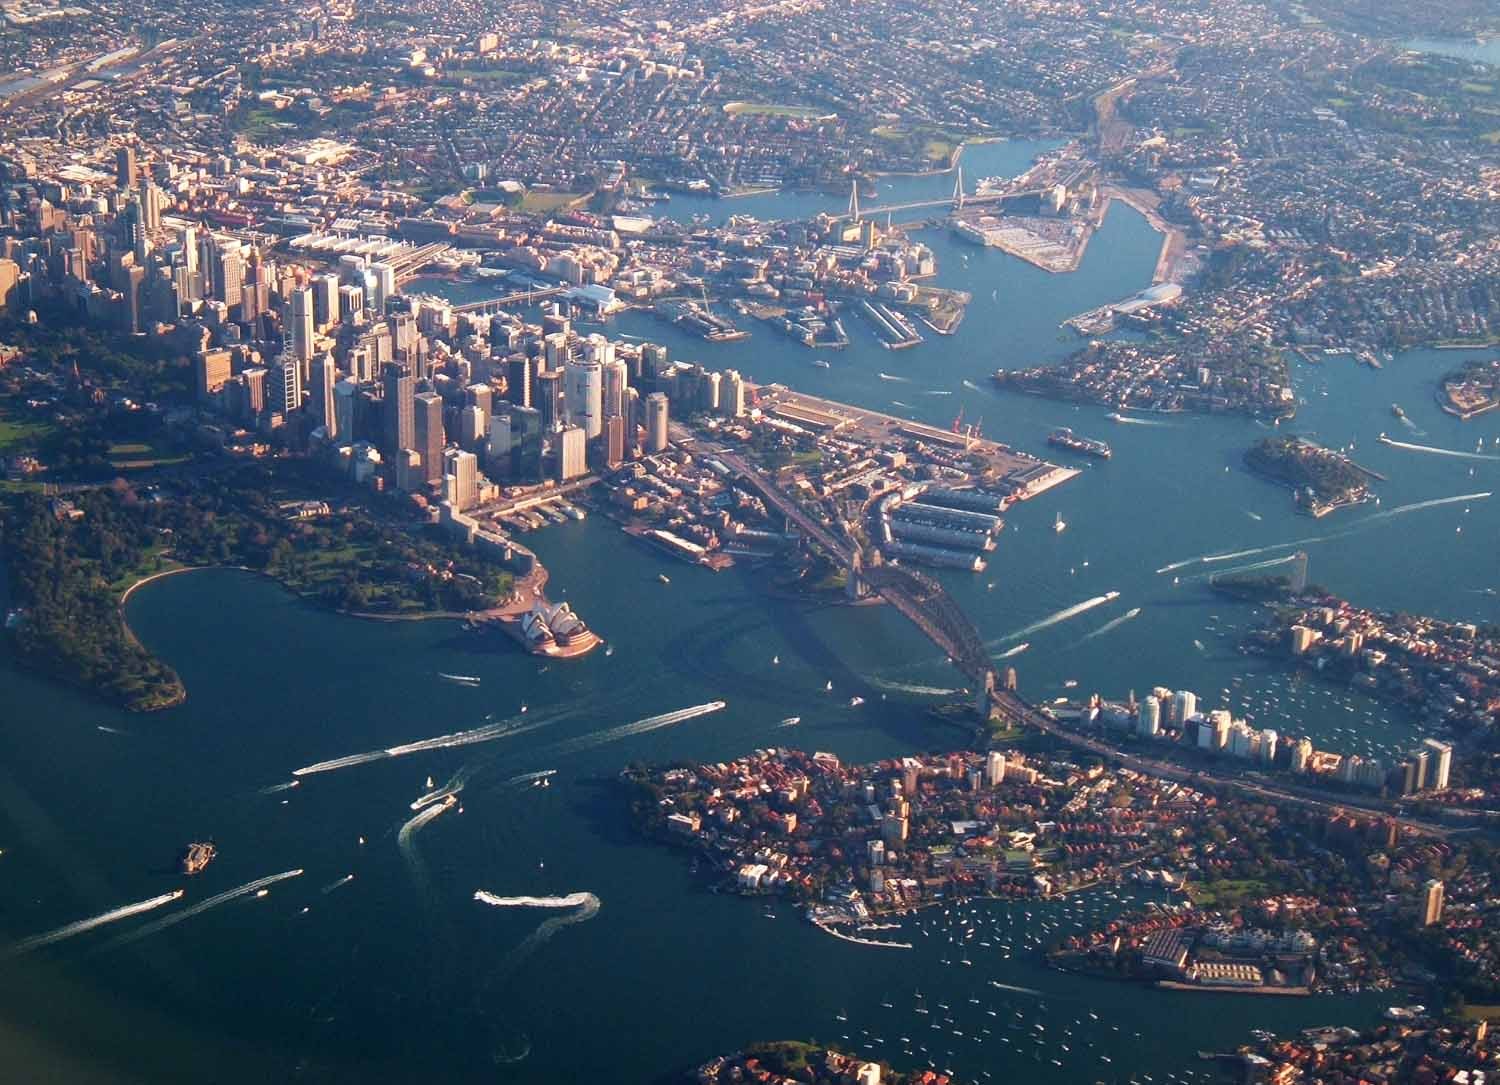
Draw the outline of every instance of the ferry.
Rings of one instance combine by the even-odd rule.
[[[801,721],[801,716],[792,716],[784,719],[780,722],[780,726],[786,727],[798,725]]]
[[[852,697],[849,702],[849,707],[858,707],[864,704],[865,702],[863,697],[857,695]]]
[[[658,579],[662,584],[667,585],[671,584],[670,578],[665,574],[658,574]]]
[[[1066,530],[1067,525],[1061,516],[1060,512],[1056,512],[1053,528],[1055,533],[1061,533]]]
[[[823,359],[814,359],[812,363],[813,366],[824,369],[831,369],[831,364],[827,361]]]
[[[1113,455],[1110,446],[1105,442],[1075,434],[1070,428],[1063,427],[1052,431],[1047,438],[1048,444],[1075,452],[1095,456],[1102,459],[1109,459]]]
[[[1398,404],[1393,403],[1390,410],[1395,418],[1403,420],[1406,418],[1406,414],[1402,407]]]
[[[190,844],[184,852],[180,861],[183,872],[188,875],[195,875],[202,872],[206,868],[216,855],[216,845],[212,842],[195,842]]]

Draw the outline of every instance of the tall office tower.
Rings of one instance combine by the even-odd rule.
[[[1137,733],[1144,737],[1156,737],[1160,732],[1161,703],[1157,698],[1148,696],[1138,705],[1137,728]]]
[[[521,406],[532,407],[532,360],[524,355],[514,355],[506,362],[506,398],[510,403]]]
[[[302,390],[300,367],[294,358],[284,354],[272,367],[267,378],[267,406],[270,411],[286,418],[301,408]]]
[[[1197,712],[1197,700],[1196,695],[1193,691],[1182,690],[1173,694],[1170,718],[1173,723],[1180,726],[1191,716]]]
[[[1436,924],[1441,920],[1444,903],[1444,884],[1441,880],[1433,879],[1426,882],[1423,889],[1422,904],[1422,926],[1430,926]]]
[[[315,332],[315,318],[314,291],[310,288],[300,288],[292,291],[290,298],[290,332],[292,351],[295,357],[305,365],[312,360],[314,351]]]
[[[161,214],[165,199],[164,192],[148,177],[142,177],[138,187],[138,192],[142,213],[142,220],[147,232],[154,233],[161,229]]]
[[[669,363],[668,349],[664,346],[652,343],[643,343],[641,349],[643,375],[646,379],[654,381],[667,370]]]
[[[371,307],[374,311],[377,319],[385,315],[386,302],[397,293],[395,269],[390,263],[376,262],[370,265],[367,275],[367,279],[371,287],[369,294]]]
[[[1422,745],[1428,756],[1428,785],[1431,789],[1440,791],[1448,788],[1452,757],[1452,745],[1433,739],[1425,739]]]
[[[639,431],[643,418],[644,402],[636,388],[627,387],[625,394],[622,414],[625,420],[625,446],[627,456],[634,458],[639,447]]]
[[[446,440],[443,423],[443,405],[441,397],[434,393],[426,392],[415,396],[414,416],[415,426],[415,447],[422,457],[422,469],[427,482],[435,482],[440,478],[442,471],[442,455]]]
[[[555,432],[565,423],[564,412],[563,376],[561,371],[549,370],[537,374],[535,380],[536,401],[535,406],[539,409],[543,425],[547,432]]]
[[[316,327],[320,330],[326,330],[338,321],[338,290],[340,283],[337,274],[323,274],[312,279],[311,287],[313,294],[314,316]]]
[[[603,364],[602,371],[603,384],[602,401],[602,412],[605,419],[624,415],[625,393],[628,387],[628,368],[623,360],[613,359]]]
[[[199,238],[197,228],[192,226],[183,227],[180,238],[181,258],[181,263],[192,273],[196,275],[200,269]]]
[[[534,408],[512,407],[510,413],[512,460],[511,458],[511,479],[524,482],[540,482],[542,477],[544,430],[540,412]]]
[[[647,418],[645,427],[647,432],[646,451],[653,454],[663,452],[668,446],[669,403],[666,394],[656,392],[646,397]]]
[[[135,151],[131,146],[122,146],[116,150],[115,160],[116,166],[116,188],[129,191],[134,188],[137,182],[137,171]]]
[[[587,438],[582,426],[570,425],[563,428],[557,439],[557,464],[559,481],[565,481],[582,476],[587,472]]]
[[[240,305],[242,298],[242,287],[245,263],[242,244],[237,240],[225,238],[214,238],[212,257],[213,298],[232,308]]]
[[[616,414],[605,419],[600,440],[603,453],[603,462],[605,467],[612,470],[623,462],[625,450],[625,419],[622,415]]]
[[[477,502],[477,458],[472,452],[456,449],[447,449],[443,455],[443,474],[445,498],[460,512],[470,508]]]
[[[335,400],[336,365],[332,354],[325,352],[312,359],[310,366],[310,388],[313,412],[318,424],[324,428],[326,439],[334,442],[339,436],[338,421]]]
[[[1260,732],[1260,740],[1259,757],[1267,766],[1274,762],[1278,750],[1279,740],[1279,735],[1274,729],[1266,728]]]
[[[996,750],[988,752],[985,769],[986,783],[990,786],[995,786],[1004,781],[1006,765],[1004,754],[1000,751]]]
[[[553,333],[545,336],[543,340],[543,368],[547,371],[561,370],[568,356],[566,333]]]
[[[481,447],[487,432],[487,417],[483,409],[476,404],[469,404],[459,409],[459,443],[464,449],[472,451]]]
[[[250,323],[256,321],[269,306],[270,286],[269,282],[270,268],[258,258],[255,250],[251,250],[252,259],[247,261],[241,288],[240,312],[239,317],[241,322]],[[306,363],[301,363],[304,377],[306,373]]]
[[[465,403],[479,407],[483,414],[487,425],[493,414],[494,402],[494,390],[488,383],[471,383],[465,389]]]
[[[244,385],[244,403],[247,420],[253,420],[266,410],[267,402],[266,386],[269,372],[265,367],[252,367],[244,370],[240,375]]]
[[[720,410],[724,415],[734,418],[743,417],[746,409],[745,402],[746,398],[745,383],[738,371],[730,369],[724,372],[720,388]]]
[[[363,288],[357,285],[346,284],[339,287],[339,315],[341,322],[352,325],[362,323],[364,319],[365,305],[365,293]]]
[[[227,350],[203,350],[195,357],[195,370],[197,398],[205,401],[222,388],[231,375],[231,352]]]
[[[400,451],[414,448],[416,444],[414,413],[414,396],[415,380],[397,363],[391,362],[382,367],[383,401],[383,433],[382,452],[394,462]]]
[[[356,438],[360,389],[357,381],[349,376],[338,381],[334,388],[334,411],[336,444],[342,447],[352,444]]]
[[[421,455],[415,450],[407,448],[399,451],[394,458],[395,468],[395,482],[398,489],[409,493],[424,488],[426,482],[421,464]]]
[[[581,427],[589,440],[597,438],[602,430],[602,395],[603,371],[600,363],[584,360],[566,362],[563,372],[564,380],[564,400],[569,424]]]
[[[144,212],[138,198],[132,194],[124,209],[122,216],[126,238],[137,262],[143,265],[151,250],[148,234],[144,221]]]
[[[393,342],[393,351],[403,353],[409,358],[414,358],[417,352],[420,333],[416,320],[410,313],[396,313],[388,316],[386,322],[390,330]]]
[[[485,451],[484,459],[487,475],[498,480],[509,480],[512,476],[512,405],[503,402],[491,419],[484,445]]]

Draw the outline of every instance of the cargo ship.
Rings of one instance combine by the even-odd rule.
[[[216,855],[216,845],[211,842],[194,842],[187,847],[181,858],[181,866],[184,873],[188,875],[195,875],[202,872],[206,868]]]
[[[1070,428],[1061,428],[1051,432],[1047,439],[1049,444],[1076,452],[1094,456],[1108,460],[1113,454],[1109,445],[1103,441],[1077,435]]]

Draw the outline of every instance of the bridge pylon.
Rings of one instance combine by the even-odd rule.
[[[964,194],[962,165],[956,166],[956,176],[953,194],[953,209],[960,212],[964,206]]]
[[[870,589],[868,584],[863,575],[863,563],[860,550],[855,549],[852,553],[846,569],[846,597],[851,601],[858,601],[868,596]]]
[[[994,695],[996,687],[996,674],[992,667],[986,670],[980,677],[977,683],[975,706],[976,714],[988,722],[995,710]]]

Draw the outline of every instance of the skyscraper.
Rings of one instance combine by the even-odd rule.
[[[1137,733],[1145,737],[1156,737],[1160,732],[1161,703],[1155,696],[1148,696],[1138,705],[1137,728]]]
[[[337,382],[334,389],[334,410],[336,443],[340,446],[348,446],[354,442],[356,435],[356,421],[359,411],[359,385],[354,379],[347,377]]]
[[[116,187],[123,190],[129,190],[135,187],[137,178],[136,158],[134,148],[129,146],[122,146],[117,149],[115,157],[116,167]]]
[[[1444,884],[1441,880],[1433,879],[1426,882],[1423,889],[1422,902],[1422,926],[1430,926],[1436,924],[1441,920],[1444,903]]]
[[[310,386],[313,412],[318,424],[322,426],[328,440],[333,441],[339,436],[338,419],[335,402],[336,365],[332,354],[325,352],[311,360],[310,366],[311,381]]]
[[[659,391],[646,397],[647,420],[646,424],[647,436],[646,451],[653,454],[663,452],[668,446],[669,406],[667,396]]]
[[[591,440],[599,436],[602,430],[603,415],[603,366],[598,361],[581,360],[567,362],[564,368],[564,400],[568,422],[583,429],[587,439]]]
[[[516,355],[507,360],[506,379],[506,400],[520,406],[532,407],[532,360],[523,355]]]
[[[399,452],[405,449],[413,449],[416,443],[414,417],[414,380],[395,362],[385,364],[382,370],[382,379],[384,396],[383,419],[384,437],[382,450],[394,463]]]
[[[724,372],[720,388],[720,412],[730,417],[737,418],[745,415],[745,382],[737,370],[729,369]]]
[[[395,269],[390,263],[376,262],[369,266],[367,276],[371,288],[368,292],[370,307],[374,310],[377,320],[385,315],[386,301],[395,294],[397,289]]]
[[[293,355],[305,365],[313,359],[316,320],[313,289],[309,288],[300,288],[292,291],[290,299],[290,335]]]
[[[565,423],[562,372],[555,370],[537,373],[535,380],[536,399],[535,406],[539,409],[543,426],[547,432],[555,432]]]
[[[205,400],[221,389],[231,375],[231,353],[227,350],[206,350],[199,353],[195,360],[196,391],[198,399]]]
[[[1425,739],[1422,745],[1428,756],[1428,786],[1433,790],[1446,790],[1449,786],[1452,755],[1452,745],[1433,739]]]
[[[301,408],[302,390],[300,368],[294,357],[284,354],[271,369],[267,378],[267,406],[270,411],[281,415],[285,418]]]
[[[339,280],[336,274],[324,274],[313,279],[312,284],[315,323],[319,330],[326,330],[338,319],[338,294]]]
[[[242,287],[244,272],[244,257],[242,245],[238,240],[227,238],[214,238],[212,258],[213,297],[232,308],[240,305],[242,298]]]
[[[445,498],[460,512],[473,506],[477,500],[477,459],[473,453],[458,449],[448,449],[443,454],[443,471]]]
[[[612,359],[602,366],[602,417],[606,419],[624,415],[625,392],[628,387],[628,368],[622,360]]]
[[[443,472],[443,450],[446,443],[446,437],[443,424],[443,401],[436,393],[427,392],[415,396],[414,416],[415,432],[415,448],[421,454],[423,476],[429,482],[436,482]]]
[[[558,481],[565,481],[582,476],[587,472],[586,452],[587,448],[587,440],[585,432],[581,426],[571,425],[565,427],[558,436]]]

